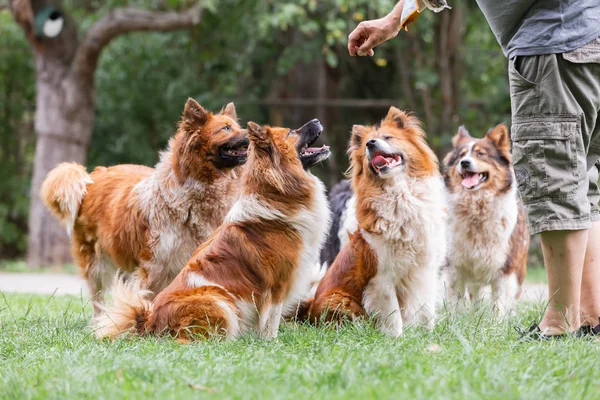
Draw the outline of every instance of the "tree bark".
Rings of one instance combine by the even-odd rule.
[[[445,129],[451,126],[453,122],[457,119],[457,114],[459,98],[460,67],[459,46],[461,42],[461,36],[464,31],[463,26],[463,5],[461,0],[457,0],[451,13],[441,13],[435,31],[436,63],[438,72],[442,106],[439,125],[441,129]],[[439,132],[443,134],[449,134],[452,132]]]
[[[439,125],[434,124],[435,119],[433,113],[433,103],[430,91],[428,87],[424,86],[424,87],[416,89],[420,95],[423,110],[425,117],[425,125],[429,134],[438,134],[437,129]],[[407,35],[410,45],[411,53],[415,61],[415,68],[420,69],[425,68],[426,63],[425,62],[424,55],[419,36],[415,35],[414,30],[408,30]]]
[[[94,89],[80,82],[72,75],[68,75],[62,79],[52,79],[60,74],[60,68],[55,67],[46,72],[46,65],[41,59],[37,68],[36,101],[35,130],[37,136],[31,192],[27,261],[30,266],[43,266],[63,264],[71,260],[69,239],[64,228],[49,214],[39,196],[39,190],[46,174],[60,162],[69,161],[85,164],[87,151],[93,127]]]
[[[34,15],[44,5],[60,6],[60,0],[9,0],[9,6],[16,22],[20,25],[33,49],[36,60],[36,98],[35,129],[37,138],[31,192],[27,261],[30,266],[45,266],[65,263],[71,261],[69,240],[65,231],[47,211],[39,196],[40,187],[47,173],[60,162],[72,161],[84,164],[94,122],[94,82],[97,63],[102,49],[115,37],[129,32],[154,30],[165,31],[188,28],[198,24],[203,10],[198,4],[183,12],[158,12],[134,9],[113,9],[90,28],[82,41],[78,40],[76,24],[66,15],[64,29],[56,39],[45,39],[36,37],[34,31]]]

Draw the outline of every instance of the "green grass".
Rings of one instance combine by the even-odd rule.
[[[540,283],[547,284],[547,278],[546,271],[544,266],[538,266],[536,267],[528,268],[526,277],[525,282],[534,284],[535,283]]]
[[[78,267],[74,264],[70,264],[60,265],[49,267],[44,268],[40,267],[35,268],[29,267],[25,261],[0,261],[0,272],[21,273],[55,273],[78,274]]]
[[[47,268],[30,268],[25,261],[0,261],[0,272],[6,272],[19,273],[23,272],[40,273],[56,273],[77,274],[79,273],[78,268],[75,264],[69,264]],[[530,266],[527,272],[526,283],[547,283],[547,280],[545,270],[543,266]]]
[[[596,364],[600,354],[599,342],[577,339],[541,343],[519,341],[513,326],[525,327],[540,316],[541,306],[523,303],[519,304],[517,315],[497,323],[482,309],[461,315],[442,310],[439,322],[432,333],[408,328],[403,337],[395,340],[383,336],[368,323],[348,325],[337,331],[329,328],[290,324],[281,327],[278,340],[264,341],[248,336],[236,341],[214,340],[182,346],[167,338],[140,338],[111,342],[95,340],[88,325],[91,315],[90,306],[77,297],[59,297],[8,294],[0,296],[0,399],[52,398],[161,399],[181,398],[320,399],[356,398],[457,399],[574,399],[593,398],[600,385],[600,370]]]

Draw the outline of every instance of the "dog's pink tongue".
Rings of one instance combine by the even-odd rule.
[[[383,156],[379,155],[376,155],[372,160],[372,164],[374,168],[381,168],[384,166],[388,165],[388,161]]]
[[[464,177],[462,181],[462,185],[467,188],[470,189],[476,186],[479,182],[479,174],[471,174],[465,177]]]

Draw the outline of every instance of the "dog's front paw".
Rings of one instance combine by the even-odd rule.
[[[403,326],[402,319],[398,313],[393,314],[389,316],[383,321],[379,325],[379,330],[386,335],[390,337],[396,338],[401,336],[403,332]]]

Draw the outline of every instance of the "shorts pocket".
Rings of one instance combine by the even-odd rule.
[[[518,80],[524,85],[529,86],[533,86],[537,84],[537,79],[542,75],[540,70],[542,66],[541,57],[535,55],[533,56],[516,56],[511,59],[509,67],[510,71],[515,77]]]
[[[578,154],[582,145],[579,135],[579,117],[575,115],[559,116],[555,115],[526,117],[514,117],[511,135],[513,143],[513,160],[516,178],[519,185],[519,190],[525,202],[530,203],[548,200],[560,200],[571,199],[575,197],[581,175],[578,159]]]
[[[520,60],[522,57],[513,57],[509,62],[509,81],[511,97],[524,92],[528,92],[532,89],[536,88],[536,84],[535,79],[537,76],[537,65],[533,72],[532,76],[527,77],[523,75],[521,71],[517,69],[517,62],[526,60]],[[535,58],[530,60],[537,63],[535,59],[536,56],[532,56]]]

